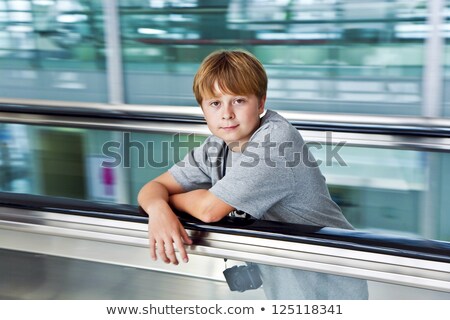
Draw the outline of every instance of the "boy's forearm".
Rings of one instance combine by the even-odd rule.
[[[185,212],[204,222],[209,223],[218,221],[228,214],[233,208],[227,205],[225,208],[214,203],[213,196],[208,190],[202,189],[198,189],[189,192],[171,195],[169,199],[169,204],[174,208],[180,211]]]
[[[184,193],[176,194],[170,196],[169,204],[174,208],[180,211],[185,212],[200,220],[204,221],[203,213],[204,201],[206,194],[207,190],[200,189]]]

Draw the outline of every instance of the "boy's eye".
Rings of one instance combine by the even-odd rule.
[[[218,107],[220,104],[220,102],[216,101],[212,101],[211,103],[210,101],[210,106],[214,107]]]
[[[241,98],[239,98],[234,101],[238,104],[241,104],[245,102],[245,99]]]

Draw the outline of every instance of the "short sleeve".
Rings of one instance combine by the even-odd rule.
[[[290,194],[293,186],[293,177],[292,170],[286,166],[286,162],[284,158],[280,156],[273,157],[265,156],[261,150],[254,152],[244,153],[232,167],[228,169],[226,175],[212,187],[209,191],[225,202],[237,209],[246,212],[256,218],[261,218],[266,212],[280,201]]]
[[[185,158],[174,165],[169,170],[169,172],[174,178],[183,188],[186,192],[198,189],[209,189],[212,184],[211,180],[210,167],[208,167],[208,155],[204,152],[205,148],[204,147],[205,143],[208,143],[208,138],[202,145],[191,150],[185,157]]]

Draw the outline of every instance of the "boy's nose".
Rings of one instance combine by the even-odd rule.
[[[233,111],[231,106],[225,106],[223,109],[222,118],[225,120],[232,119],[234,116]]]

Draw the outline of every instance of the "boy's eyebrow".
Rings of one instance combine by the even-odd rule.
[[[205,100],[209,100],[218,99],[224,95],[223,93],[217,93],[219,94],[206,98],[203,99]],[[250,95],[248,94],[240,94],[230,93],[226,93],[226,94],[236,97],[247,97]]]
[[[209,102],[211,101],[220,99],[220,96],[213,96],[215,97],[204,98],[203,101],[205,102]],[[243,94],[244,95],[237,95],[233,94],[234,97],[237,98],[248,98],[248,96]]]
[[[215,96],[214,97],[204,98],[204,101],[208,101],[215,100],[219,99],[219,97]]]

